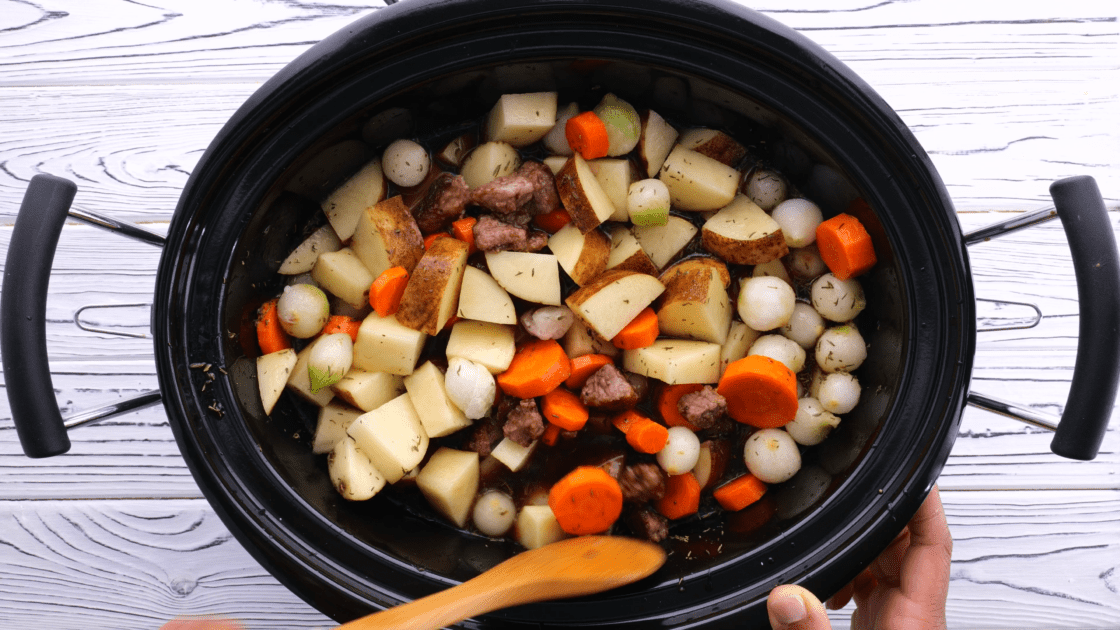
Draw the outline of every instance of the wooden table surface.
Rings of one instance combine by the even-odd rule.
[[[370,0],[0,0],[0,248],[5,250],[28,178],[44,171],[76,180],[78,206],[164,230],[190,170],[226,118],[262,82],[311,44],[382,5]],[[855,69],[897,110],[932,157],[956,203],[965,230],[1048,205],[1047,185],[1062,177],[1088,173],[1098,180],[1116,226],[1120,193],[1120,5],[1113,0],[1018,1],[936,0],[762,0],[752,6],[808,35]],[[240,618],[251,628],[323,628],[332,623],[281,586],[238,545],[204,500],[181,458],[162,407],[153,407],[72,432],[73,449],[62,457],[32,461],[22,456],[5,399],[0,400],[0,628],[153,629],[177,615],[222,614]],[[1120,628],[1120,431],[1115,420],[1095,461],[1074,463],[1052,455],[1046,432],[970,407],[940,483],[955,544],[948,611],[951,628]],[[80,330],[73,322],[81,306],[150,303],[159,250],[75,223],[63,228],[49,292],[47,334],[54,384],[64,415],[157,387],[151,341]],[[1057,414],[1065,403],[1077,342],[1078,304],[1064,233],[1056,222],[970,248],[977,296],[1037,304],[1045,316],[1034,330],[979,333],[972,389]],[[147,306],[85,310],[85,324],[141,333],[148,329]],[[1022,317],[1023,309],[981,306],[981,327]],[[832,615],[836,628],[847,627],[850,609]]]

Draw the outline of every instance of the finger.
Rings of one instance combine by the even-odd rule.
[[[854,581],[849,583],[825,602],[826,608],[830,610],[838,610],[844,607],[851,601],[855,587]]]
[[[903,560],[900,586],[904,594],[916,601],[920,601],[932,611],[943,613],[948,587],[952,549],[952,540],[936,485],[909,525],[911,533],[909,551]]]
[[[795,585],[781,585],[772,590],[768,597],[767,608],[770,623],[773,630],[831,630],[831,625],[825,608],[818,598],[805,588]]]
[[[892,542],[870,565],[869,569],[878,582],[891,586],[897,586],[899,582],[903,560],[910,546],[910,531],[905,527]]]
[[[855,600],[857,607],[864,607],[879,583],[869,569],[865,569],[853,581],[853,599]]]

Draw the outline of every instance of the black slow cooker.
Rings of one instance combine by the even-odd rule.
[[[522,606],[463,623],[467,628],[764,627],[766,593],[778,583],[800,583],[824,599],[846,584],[894,538],[924,499],[948,457],[966,401],[975,344],[975,303],[966,248],[949,196],[926,154],[896,114],[847,67],[799,34],[747,8],[716,0],[408,0],[362,19],[308,50],[259,89],[220,131],[190,177],[169,228],[158,272],[152,321],[161,392],[134,404],[162,400],[184,458],[208,500],[240,542],[278,579],[327,616],[346,620],[457,584],[517,552],[518,546],[454,530],[417,501],[380,495],[369,502],[347,503],[332,489],[322,458],[313,456],[306,440],[316,412],[293,400],[265,416],[256,395],[252,311],[278,288],[275,269],[317,216],[318,202],[357,162],[380,148],[367,123],[394,110],[410,112],[414,137],[444,138],[477,121],[502,93],[553,90],[588,107],[607,90],[656,111],[678,126],[708,126],[764,139],[753,148],[831,215],[861,196],[874,211],[861,217],[873,238],[881,262],[863,280],[869,304],[860,321],[872,352],[860,371],[863,400],[824,444],[807,453],[803,471],[771,493],[765,518],[749,509],[728,517],[699,518],[673,526],[668,563],[649,579],[599,596]],[[32,456],[55,456],[70,447],[49,381],[44,330],[46,288],[54,245],[76,189],[64,180],[40,176],[32,181],[13,235],[4,276],[2,339],[7,392],[25,451]],[[1056,208],[1069,237],[1081,299],[1081,339],[1072,389],[1053,448],[1061,456],[1092,459],[1107,427],[1120,371],[1120,276],[1114,239],[1095,183],[1076,177],[1052,186]]]

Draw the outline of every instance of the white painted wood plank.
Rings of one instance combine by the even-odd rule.
[[[244,620],[250,628],[329,628],[331,622],[284,589],[239,546],[202,499],[168,501],[66,501],[0,502],[0,564],[6,577],[0,596],[0,625],[7,627],[149,629],[177,615],[224,614]],[[950,628],[1112,628],[1120,624],[1117,566],[1120,556],[1120,493],[1091,491],[1030,493],[945,491],[943,496],[954,544],[949,613]],[[847,627],[850,608],[832,614],[836,630]]]

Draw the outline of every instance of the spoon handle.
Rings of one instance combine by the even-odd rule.
[[[500,588],[481,589],[475,581],[484,576],[480,576],[456,586],[392,608],[360,618],[339,626],[336,630],[437,630],[468,618],[505,607],[510,604],[507,592]]]

